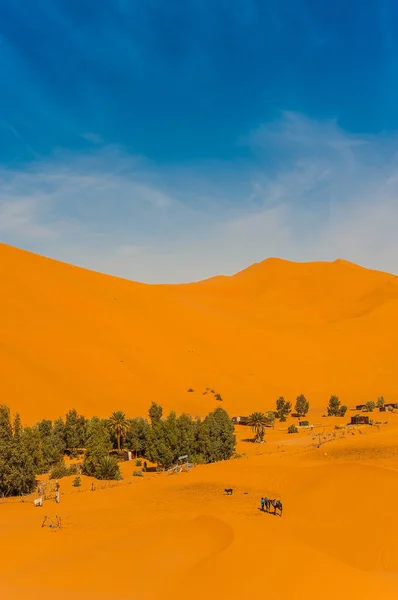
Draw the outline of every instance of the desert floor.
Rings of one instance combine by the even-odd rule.
[[[134,462],[122,463],[123,481],[106,483],[84,477],[82,488],[72,488],[70,477],[61,480],[61,501],[47,500],[41,508],[33,506],[33,495],[22,502],[12,498],[0,504],[0,525],[2,536],[0,575],[2,598],[57,598],[114,599],[245,598],[261,595],[271,595],[276,598],[333,598],[392,599],[398,596],[398,515],[396,509],[398,482],[398,414],[373,413],[375,418],[388,422],[377,427],[363,426],[338,431],[333,427],[343,419],[326,417],[311,432],[304,430],[295,435],[287,435],[285,423],[267,431],[265,444],[242,441],[252,436],[247,427],[237,427],[239,459],[193,468],[189,472],[172,475],[148,473],[141,478],[133,477]],[[262,495],[281,498],[284,505],[283,517],[275,516],[259,511]],[[55,520],[57,514],[62,520],[62,530],[41,527],[45,515]],[[224,488],[234,488],[232,496],[224,495]]]

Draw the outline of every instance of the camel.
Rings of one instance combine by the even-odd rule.
[[[280,512],[280,516],[282,516],[283,506],[282,507],[282,502],[278,499],[273,499],[271,502],[272,505],[274,509],[274,513],[272,514],[276,515],[277,508]]]

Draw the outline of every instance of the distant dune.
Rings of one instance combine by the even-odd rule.
[[[324,409],[331,394],[337,394],[346,405],[375,398],[382,393],[389,401],[398,401],[396,374],[398,338],[398,278],[390,274],[368,270],[345,261],[306,263],[294,263],[277,259],[268,259],[230,277],[217,277],[197,283],[178,285],[146,285],[99,274],[42,257],[0,244],[0,359],[2,366],[0,398],[28,422],[44,417],[56,417],[73,407],[88,417],[94,414],[104,416],[121,407],[131,416],[146,413],[151,400],[159,401],[165,408],[202,415],[218,404],[213,394],[202,395],[210,387],[223,398],[222,406],[232,414],[272,408],[281,394],[292,401],[300,393],[305,393],[313,408]]]

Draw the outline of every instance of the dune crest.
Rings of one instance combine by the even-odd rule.
[[[0,356],[3,366],[0,395],[29,422],[43,417],[54,418],[73,407],[88,416],[95,414],[103,416],[120,407],[132,415],[145,415],[151,400],[161,402],[164,408],[204,415],[218,403],[212,394],[202,394],[209,386],[222,396],[224,406],[232,415],[272,406],[280,394],[292,400],[300,393],[305,393],[313,407],[324,408],[331,393],[338,394],[347,405],[383,394],[392,401],[398,401],[395,379],[396,363],[394,349],[398,344],[398,278],[389,274],[365,269],[339,259],[335,262],[295,263],[273,258],[251,266],[231,277],[217,277],[197,283],[177,285],[147,285],[116,278],[71,266],[0,244],[0,274],[3,292],[0,298]]]

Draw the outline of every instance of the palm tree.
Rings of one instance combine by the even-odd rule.
[[[255,442],[259,442],[263,441],[265,430],[265,428],[268,423],[268,418],[264,413],[260,412],[253,412],[248,419],[248,424],[251,428],[255,435]]]
[[[126,434],[128,427],[128,421],[124,412],[120,411],[116,411],[112,413],[112,414],[109,420],[109,425],[112,432],[115,435],[117,440],[118,449],[119,453],[121,449],[121,438]]]

